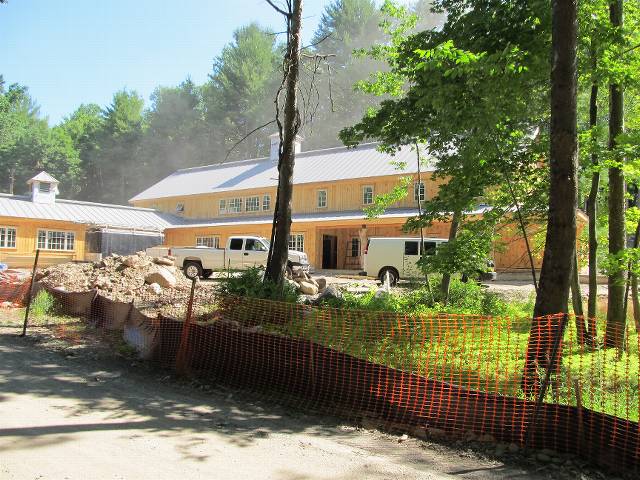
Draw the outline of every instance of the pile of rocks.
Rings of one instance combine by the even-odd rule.
[[[305,295],[314,296],[324,291],[327,285],[326,279],[322,277],[316,279],[312,278],[309,274],[301,269],[296,269],[288,279],[287,277],[287,282],[292,286],[298,290],[301,294]]]
[[[138,252],[137,254],[125,256],[113,254],[98,262],[90,263],[67,263],[56,265],[37,272],[36,279],[46,287],[59,289],[71,292],[79,292],[97,289],[99,294],[113,300],[125,302],[142,299],[152,301],[159,300],[163,297],[170,297],[178,293],[188,293],[192,282],[174,265],[174,259],[170,257],[152,257],[143,252]],[[198,288],[208,288],[202,285]]]

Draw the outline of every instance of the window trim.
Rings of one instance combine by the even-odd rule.
[[[415,181],[413,185],[414,185],[414,192],[413,198],[414,196],[414,202],[424,202],[426,199],[426,185],[424,181],[420,182]],[[422,186],[421,190],[423,191],[421,193],[419,187],[420,184]],[[419,197],[422,196],[422,198]]]
[[[370,205],[374,204],[374,200],[375,192],[374,185],[363,185],[362,188],[362,205]],[[366,193],[365,192],[369,187],[371,190],[371,200],[372,201],[368,202],[365,201],[366,197]]]
[[[305,237],[304,233],[293,232],[289,234],[288,243],[288,249],[304,253],[305,243]],[[302,248],[303,249],[299,250],[294,247],[298,246],[298,240],[302,240],[301,241],[300,243]],[[294,239],[293,242],[293,246],[292,243],[292,239]]]
[[[14,250],[17,249],[17,231],[18,231],[17,227],[8,225],[0,225],[0,229],[4,229],[4,235],[0,236],[0,240],[4,236],[5,246],[0,245],[0,249]],[[8,237],[8,231],[13,229],[13,246],[9,246],[7,241]]]
[[[196,235],[196,239],[195,243],[196,247],[201,247],[214,248],[219,249],[220,247],[220,236],[218,235]],[[205,245],[198,245],[198,241],[202,239],[212,239],[213,241],[213,246]]]
[[[247,212],[259,212],[261,207],[260,196],[258,195],[255,195],[251,196],[245,197],[244,202],[244,211]],[[253,209],[249,210],[248,206],[249,206],[249,199],[253,199],[257,200],[257,201],[255,205],[255,209]]]
[[[327,189],[318,189],[316,192],[316,207],[324,209],[324,208],[328,208],[328,193]],[[321,192],[324,192],[324,205],[320,205],[320,196]]]
[[[233,214],[242,213],[243,203],[243,198],[241,197],[233,197],[235,198],[231,198],[227,199],[227,205],[226,214]],[[236,203],[237,203],[237,209],[231,210],[231,202]]]
[[[219,215],[223,215],[227,213],[226,199],[219,199],[219,207],[218,205],[219,211]]]
[[[76,248],[76,232],[69,230],[42,229],[41,229],[37,229],[36,238],[36,249],[57,252],[75,252]],[[50,248],[49,243],[49,232],[64,233],[64,249]],[[45,247],[40,247],[39,242],[40,232],[45,232]],[[69,234],[73,235],[73,249],[67,249],[68,237]]]

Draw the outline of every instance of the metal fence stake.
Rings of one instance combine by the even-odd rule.
[[[197,277],[192,278],[192,284],[190,294],[185,320],[182,330],[180,342],[176,356],[176,371],[181,374],[186,374],[187,366],[187,356],[189,333],[192,316],[194,296]]]
[[[25,315],[24,320],[22,332],[19,336],[23,337],[26,335],[26,331],[28,323],[28,319],[32,300],[33,296],[33,289],[35,281],[35,275],[38,263],[39,257],[40,249],[36,249],[36,253],[34,261],[30,283],[28,299],[25,311]]]

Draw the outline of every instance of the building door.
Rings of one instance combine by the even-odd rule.
[[[322,262],[322,269],[337,269],[337,236],[329,235],[323,235],[323,239]]]

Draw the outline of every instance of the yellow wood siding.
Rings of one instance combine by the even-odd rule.
[[[253,216],[262,216],[272,214],[275,201],[276,191],[275,187],[219,193],[188,195],[131,202],[136,206],[156,209],[164,212],[176,214],[176,206],[181,203],[184,207],[182,214],[185,218],[199,219]],[[401,176],[386,176],[320,183],[294,185],[292,203],[292,214],[362,210],[363,206],[363,186],[374,186],[374,197],[379,194],[390,192],[399,183]],[[219,214],[219,202],[223,199],[227,201],[233,198],[243,198],[242,213]],[[443,180],[439,179],[434,180],[425,174],[422,179],[425,184],[427,198],[434,196]],[[416,207],[418,203],[414,201],[413,184],[417,179],[414,175],[414,181],[408,186],[408,196],[393,206],[398,207]],[[246,212],[246,198],[251,196],[260,196],[260,210],[256,212]],[[317,205],[317,190],[327,190],[327,207],[321,209]],[[266,211],[262,210],[262,199],[264,195],[270,195],[271,199],[270,209]]]
[[[32,265],[37,245],[37,233],[39,229],[66,231],[74,232],[75,236],[73,251],[63,251],[41,250],[40,256],[43,265],[66,260],[83,260],[85,252],[85,239],[86,225],[60,221],[46,220],[26,219],[11,217],[0,217],[0,226],[16,227],[16,248],[0,248],[0,262],[8,264],[10,268],[28,267]]]

